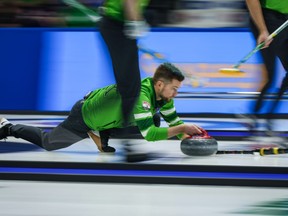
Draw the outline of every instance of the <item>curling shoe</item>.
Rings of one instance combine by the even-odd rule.
[[[5,139],[6,139],[9,134],[9,130],[12,125],[7,119],[3,118],[1,118],[0,121],[0,140]]]
[[[122,143],[122,145],[124,145],[125,158],[124,161],[130,163],[142,162],[155,159],[157,158],[157,155],[155,154],[150,153],[141,151],[140,149],[137,149],[136,145],[132,144],[130,140],[123,140]]]
[[[113,147],[109,146],[102,146],[103,153],[104,152],[109,153],[113,153],[117,150]]]

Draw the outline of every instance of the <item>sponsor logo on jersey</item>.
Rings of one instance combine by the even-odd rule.
[[[150,106],[149,102],[145,101],[143,101],[142,106],[145,110],[150,110],[151,104]]]

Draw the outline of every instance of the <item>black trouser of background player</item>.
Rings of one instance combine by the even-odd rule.
[[[263,106],[263,100],[267,92],[271,87],[275,80],[275,62],[277,56],[280,60],[285,70],[286,70],[286,74],[283,80],[280,88],[275,99],[268,110],[267,119],[271,119],[273,114],[275,111],[284,93],[288,87],[288,74],[287,76],[288,68],[288,28],[286,28],[276,36],[273,40],[269,47],[261,50],[262,57],[267,70],[267,81],[262,89],[258,98],[257,99],[255,106],[253,110],[254,114],[258,114]],[[268,9],[263,9],[263,14],[267,28],[270,34],[273,32],[288,19],[288,16]],[[253,22],[254,21],[250,21],[251,26],[251,30],[254,36],[257,40],[259,34],[258,30]]]
[[[133,108],[135,103],[138,98],[140,92],[141,84],[141,79],[140,75],[139,62],[137,41],[134,39],[129,39],[124,33],[124,24],[121,22],[113,20],[104,16],[101,21],[100,26],[100,32],[108,48],[112,62],[115,77],[118,90],[121,96],[122,100],[122,111],[124,122],[124,127],[128,124],[130,116],[132,115]]]

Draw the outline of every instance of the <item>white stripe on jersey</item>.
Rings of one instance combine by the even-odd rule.
[[[178,116],[176,119],[168,123],[168,125],[171,125],[172,123],[172,125],[178,122],[179,120],[180,122],[180,118]]]
[[[145,138],[147,136],[148,132],[151,127],[150,126],[147,130],[143,131],[141,131],[142,136]]]
[[[160,111],[162,115],[163,114],[165,116],[166,116],[174,112],[176,112],[176,111],[175,107],[172,108],[168,110],[162,111]]]
[[[134,115],[135,119],[140,120],[138,119],[143,119],[148,117],[152,117],[152,113],[150,112],[145,113],[135,114]]]

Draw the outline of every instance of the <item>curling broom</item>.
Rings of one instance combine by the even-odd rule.
[[[222,68],[218,71],[221,73],[242,73],[244,72],[239,69],[239,66],[247,61],[251,56],[262,48],[264,47],[265,43],[266,42],[272,39],[281,32],[284,28],[288,26],[288,20],[285,22],[278,28],[272,33],[271,33],[265,41],[259,44],[243,58],[236,64],[231,68]]]
[[[286,154],[288,153],[288,149],[286,148],[282,148],[274,147],[272,148],[263,148],[251,150],[223,150],[217,151],[216,155],[217,154],[254,154],[262,156],[269,155]]]
[[[149,56],[157,62],[159,63],[172,62],[166,58],[162,53],[156,52],[156,51],[149,48],[148,48],[142,44],[138,44],[138,48],[140,52]],[[183,72],[184,76],[191,81],[191,85],[194,87],[198,87],[203,85],[201,79],[197,76],[190,74],[184,71]]]
[[[98,22],[101,18],[101,17],[98,13],[82,4],[79,2],[75,0],[63,0],[64,3],[72,7],[77,9],[87,16],[92,22]]]

